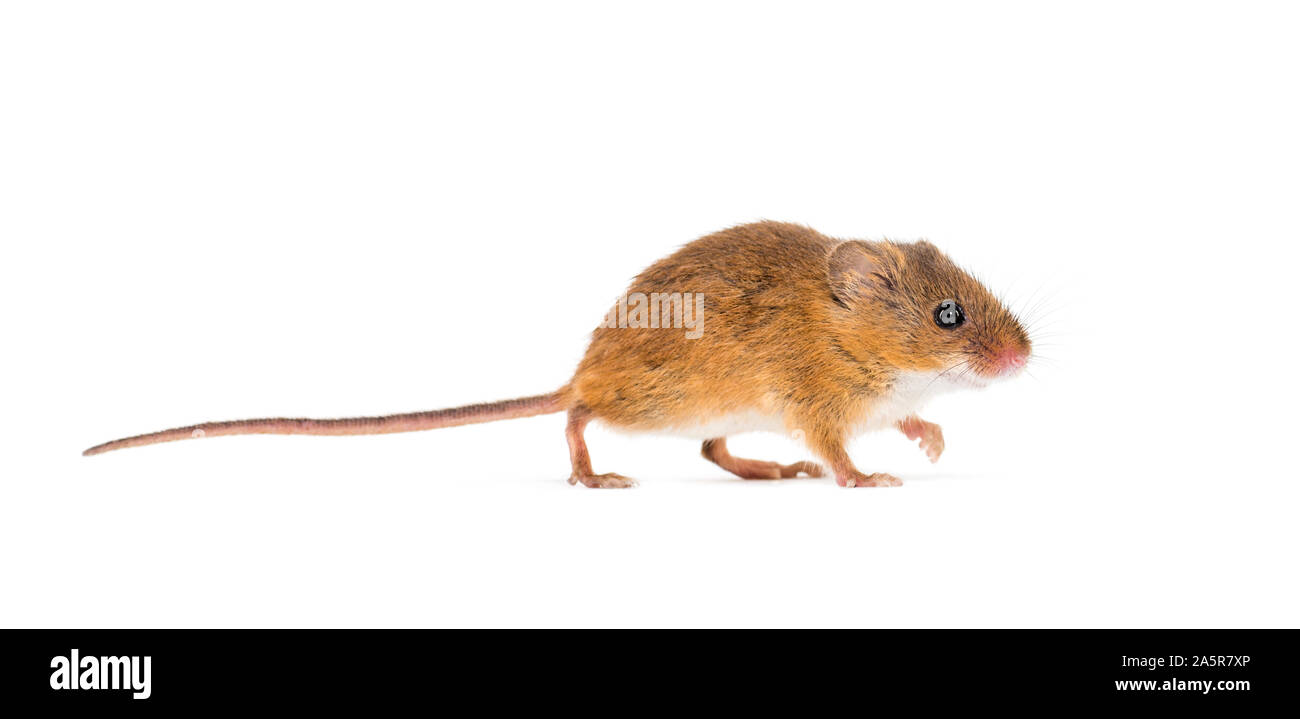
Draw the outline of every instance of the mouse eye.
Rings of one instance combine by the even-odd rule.
[[[946,329],[953,329],[964,323],[965,319],[965,314],[963,308],[954,300],[948,299],[941,302],[935,310],[934,316],[935,322],[939,327]]]

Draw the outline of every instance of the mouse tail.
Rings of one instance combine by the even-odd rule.
[[[430,411],[380,416],[332,419],[270,418],[204,423],[119,439],[92,447],[83,452],[84,457],[115,450],[186,439],[249,434],[360,435],[411,432],[555,413],[567,409],[567,387],[550,394]]]

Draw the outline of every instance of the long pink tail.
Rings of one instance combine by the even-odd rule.
[[[562,390],[550,394],[439,410],[382,416],[333,419],[273,418],[203,423],[115,440],[86,449],[82,455],[89,456],[114,450],[187,439],[233,435],[260,434],[357,435],[409,432],[555,413],[566,409]]]

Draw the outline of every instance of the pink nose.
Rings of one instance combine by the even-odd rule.
[[[1009,347],[997,355],[996,364],[1000,373],[1005,374],[1011,374],[1023,368],[1027,363],[1028,356],[1026,352],[1012,347]]]

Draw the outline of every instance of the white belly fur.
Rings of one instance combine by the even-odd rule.
[[[941,376],[936,372],[906,372],[899,375],[890,391],[880,397],[865,403],[863,416],[851,419],[851,435],[893,427],[896,422],[919,412],[925,404],[936,395],[978,385],[966,380]],[[745,410],[654,430],[651,433],[705,440],[753,432],[769,432],[800,438],[798,428],[788,425],[781,407],[770,406],[762,409]]]
[[[870,403],[867,412],[855,425],[853,433],[857,434],[892,427],[900,420],[918,413],[930,399],[938,395],[961,389],[977,388],[981,384],[960,374],[933,372],[902,372],[897,377],[890,391]]]
[[[765,412],[757,410],[749,410],[709,418],[700,421],[663,428],[655,432],[669,435],[703,440],[721,438],[751,432],[769,432],[787,435],[791,434],[785,425],[783,414],[777,411]]]

